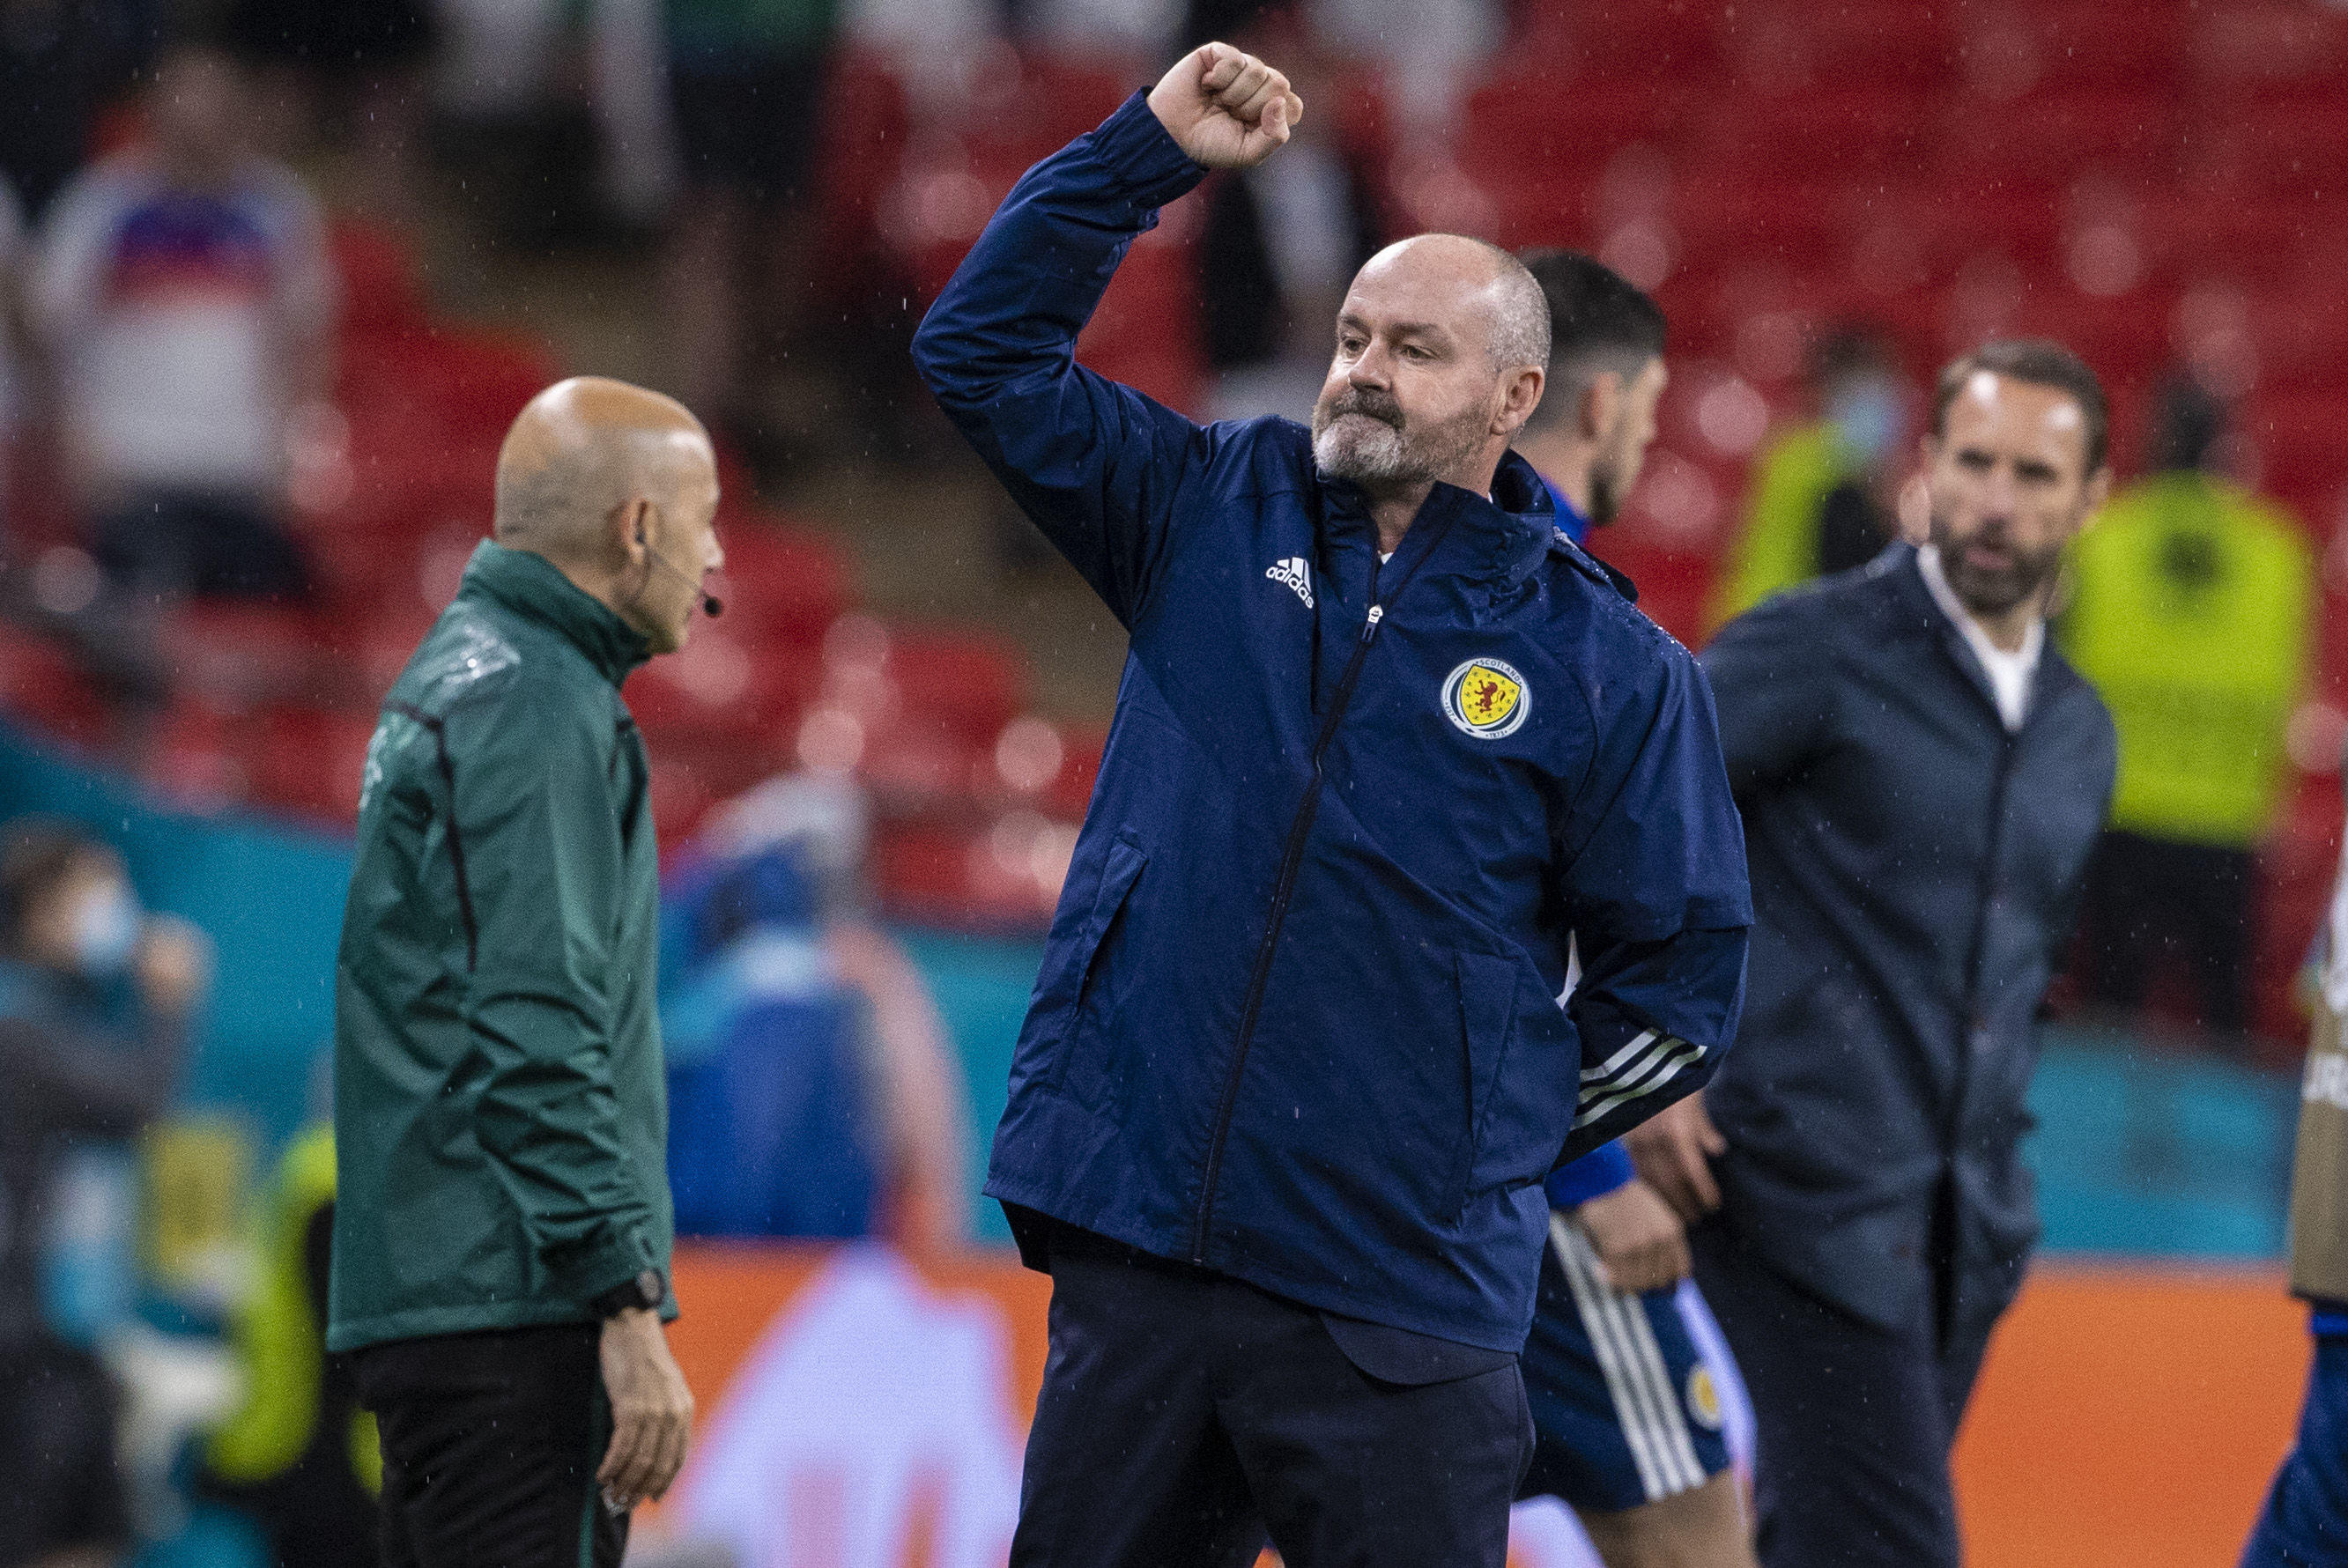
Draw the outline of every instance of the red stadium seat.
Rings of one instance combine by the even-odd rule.
[[[1758,179],[1780,186],[1815,185],[1847,189],[1854,180],[1912,180],[1924,177],[1931,164],[1931,98],[1910,85],[1868,80],[1825,83],[1781,93],[1735,95],[1716,103],[1690,169],[1692,177],[1716,181]]]
[[[2099,86],[2038,88],[2011,99],[1964,97],[1949,104],[1936,128],[1941,177],[1962,186],[2045,189],[2065,185],[2078,174],[2088,171],[2154,183],[2176,177],[2184,150],[2178,102],[2173,95],[2156,87]]]
[[[2250,97],[2211,106],[2197,118],[2187,166],[2194,177],[2211,191],[2228,193],[2270,192],[2287,199],[2303,200],[2322,192],[2336,204],[2339,170],[2348,167],[2348,98],[2334,81],[2312,93],[2279,97]],[[2333,205],[2332,222],[2336,234],[2339,208]]]
[[[852,46],[835,52],[827,76],[816,159],[819,241],[813,249],[819,292],[829,300],[846,302],[859,299],[871,283],[870,262],[880,244],[881,205],[898,180],[911,137],[910,111],[902,84],[883,58],[866,49]]]
[[[345,216],[335,219],[328,233],[330,252],[340,284],[340,326],[345,333],[402,330],[422,324],[427,312],[412,239],[387,226]]]
[[[345,827],[355,819],[366,755],[376,724],[372,716],[300,704],[273,704],[260,712],[258,740],[249,754],[251,794],[256,803],[296,815],[324,825]]]
[[[930,718],[973,743],[990,749],[1003,727],[1024,709],[1027,677],[1025,657],[1006,637],[975,630],[892,628],[887,667],[901,716]]]
[[[95,748],[105,742],[111,725],[107,707],[73,657],[59,646],[0,625],[0,711],[26,723],[50,741],[78,748]]]
[[[2348,387],[2335,386],[2304,391],[2260,391],[2253,395],[2237,421],[2258,454],[2260,488],[2296,507],[2305,518],[2328,520],[2337,516],[2348,478]]]
[[[1760,5],[1738,5],[1735,28],[1722,42],[1743,87],[1775,94],[1801,92],[1861,81],[1941,89],[1953,76],[1959,56],[1949,18],[1943,8],[1892,0],[1821,5],[1796,0],[1764,0]]]
[[[1197,414],[1206,365],[1197,327],[1200,317],[1198,262],[1194,248],[1169,223],[1135,242],[1077,343],[1077,357],[1087,366],[1181,411]]]
[[[726,628],[756,646],[780,644],[803,649],[812,648],[852,600],[852,572],[842,548],[812,529],[778,523],[765,514],[754,514],[720,528],[719,538],[726,553],[726,565],[712,585],[726,603]]]
[[[2009,88],[2160,87],[2172,82],[2183,53],[2190,14],[2185,7],[2151,3],[2131,5],[2121,26],[2109,6],[2089,0],[2035,0],[1963,15],[1957,30],[1961,73],[1979,85],[1994,84]]]
[[[1725,72],[1714,8],[1658,0],[1620,0],[1603,6],[1539,6],[1521,36],[1511,42],[1510,54],[1566,79],[1580,78],[1616,81],[1683,81],[1717,77]]]
[[[251,715],[183,697],[164,715],[150,740],[142,769],[142,782],[177,808],[202,812],[220,811],[243,803],[250,791]]]

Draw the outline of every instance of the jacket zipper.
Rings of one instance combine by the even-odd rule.
[[[1323,758],[1351,699],[1367,654],[1383,620],[1385,608],[1376,600],[1378,563],[1373,562],[1366,621],[1323,719],[1309,758],[1312,779],[1286,836],[1265,932],[1254,961],[1236,1036],[1233,1054],[1213,1125],[1190,1251],[1192,1264],[1204,1265],[1220,1165],[1242,1078],[1245,1061],[1268,982],[1271,967],[1323,786]]]
[[[1933,1203],[1938,1214],[1943,1194],[1953,1192],[1955,1164],[1960,1156],[1981,1020],[1980,995],[1993,901],[1996,896],[2005,834],[2005,805],[2020,749],[2021,733],[2004,730],[2001,721],[2001,754],[1991,797],[1987,852],[1977,892],[1976,913],[1968,949],[1961,1035],[1950,1105],[1943,1132],[1942,1163]],[[1944,1239],[1951,1249],[1949,1273],[1937,1287],[1934,1307],[1939,1336],[1945,1337],[1955,1318],[1962,1236],[1952,1234]],[[2034,712],[2025,718],[2024,726],[2037,716]]]

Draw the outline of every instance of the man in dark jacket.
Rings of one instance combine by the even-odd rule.
[[[1519,261],[1480,241],[1431,235],[1382,251],[1354,281],[1312,430],[1277,417],[1204,428],[1074,364],[1072,345],[1128,242],[1211,167],[1246,167],[1272,152],[1302,107],[1262,61],[1210,45],[1016,186],[917,335],[916,360],[947,413],[1132,635],[1117,714],[1016,1055],[987,1188],[1010,1212],[1027,1260],[1054,1273],[1053,1348],[1029,1443],[1014,1563],[1249,1563],[1268,1529],[1289,1563],[1498,1563],[1529,1434],[1519,1372],[1549,1216],[1542,1178],[1708,1077],[1735,1027],[1748,912],[1740,837],[1701,673],[1558,528],[1546,488],[1505,446],[1538,399],[1548,346],[1547,305]],[[1579,940],[1580,981],[1565,1009],[1569,930]]]
[[[1743,1368],[1756,1409],[1759,1554],[1770,1568],[1952,1564],[1960,1559],[1947,1458],[1993,1326],[2016,1292],[2038,1224],[2020,1151],[2040,1007],[2112,789],[2116,739],[2103,703],[2045,640],[2043,615],[2065,546],[2106,495],[2105,401],[2090,370],[2054,344],[1988,345],[1943,371],[1924,448],[1931,544],[1894,547],[1867,567],[1768,602],[1726,627],[1704,659],[1719,695],[1724,746],[1748,832],[1756,912],[1750,997],[1733,1066],[1704,1092],[1628,1140],[1642,1173],[1690,1215],[1722,1211],[1694,1235],[1696,1275]]]
[[[711,526],[718,492],[707,435],[680,405],[614,381],[559,383],[526,406],[499,453],[494,540],[479,547],[458,592],[389,693],[366,768],[355,870],[338,961],[335,1093],[338,1195],[334,1224],[329,1348],[352,1352],[362,1398],[377,1415],[384,1455],[384,1561],[387,1568],[493,1562],[516,1567],[619,1562],[633,1503],[662,1493],[683,1462],[692,1404],[664,1339],[673,1216],[664,1165],[666,1108],[654,994],[658,869],[644,751],[618,686],[647,656],[682,647],[704,576],[722,562]]]

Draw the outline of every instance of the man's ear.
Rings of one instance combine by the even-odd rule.
[[[2091,475],[2085,483],[2082,509],[2075,528],[2084,528],[2100,512],[2108,499],[2113,483],[2113,471],[2107,463]]]
[[[1509,373],[1502,380],[1500,402],[1493,421],[1493,434],[1507,436],[1520,429],[1539,405],[1542,396],[1546,379],[1544,369],[1525,365]]]
[[[651,547],[652,508],[646,497],[632,495],[613,511],[607,523],[606,548],[612,549],[617,561],[634,568],[644,562]]]
[[[1619,424],[1626,395],[1626,383],[1619,372],[1605,369],[1591,376],[1581,395],[1578,405],[1572,412],[1577,435],[1586,443],[1604,442]]]

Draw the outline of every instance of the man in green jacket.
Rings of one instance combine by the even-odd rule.
[[[633,1504],[662,1494],[683,1463],[693,1403],[664,1342],[672,1227],[662,1046],[654,1009],[657,869],[644,748],[618,689],[630,670],[684,644],[705,575],[723,561],[712,528],[718,487],[707,434],[681,405],[623,384],[582,377],[544,391],[517,418],[498,460],[494,540],[479,546],[459,590],[387,696],[365,770],[355,866],[338,956],[335,1121],[339,1197],[333,1226],[330,1349],[353,1353],[359,1390],[382,1432],[385,1568],[485,1563],[506,1568],[618,1563]]]

